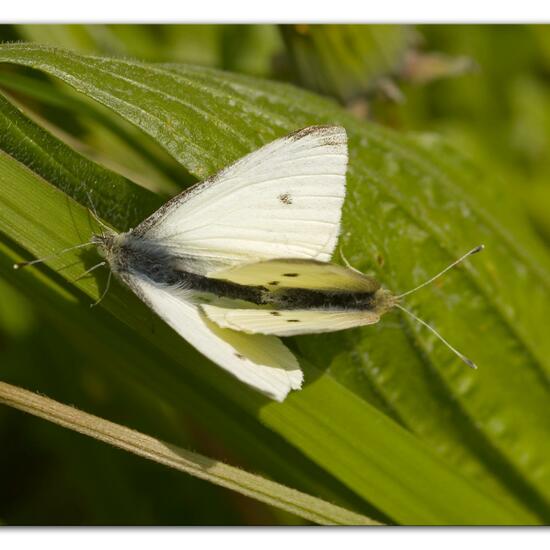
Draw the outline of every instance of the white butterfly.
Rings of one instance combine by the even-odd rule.
[[[202,313],[198,306],[223,291],[228,298],[244,298],[232,285],[215,279],[210,283],[206,275],[246,263],[282,258],[298,258],[325,262],[330,259],[338,239],[342,206],[345,195],[345,177],[347,162],[347,137],[344,128],[316,126],[304,129],[277,140],[244,157],[212,177],[177,195],[137,227],[125,233],[94,236],[93,241],[105,256],[115,274],[176,331],[203,354],[242,381],[282,402],[290,390],[300,388],[303,376],[296,358],[277,337],[269,335],[252,335],[217,326]]]
[[[214,176],[176,196],[133,230],[119,234],[94,235],[89,243],[72,248],[95,244],[117,276],[178,333],[207,357],[247,384],[282,402],[291,389],[301,388],[303,376],[297,360],[277,336],[327,332],[376,323],[384,313],[393,307],[402,309],[432,331],[470,366],[476,366],[454,348],[431,327],[399,304],[400,298],[424,286],[482,247],[477,247],[417,288],[395,297],[375,280],[353,269],[328,263],[336,246],[345,194],[345,177],[347,162],[347,136],[343,127],[314,125],[277,140],[244,157]],[[30,265],[45,259],[19,264]]]

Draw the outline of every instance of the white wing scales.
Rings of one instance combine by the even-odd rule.
[[[302,334],[332,332],[376,323],[379,319],[379,315],[373,312],[367,311],[333,310],[277,310],[255,309],[233,309],[210,305],[202,305],[201,308],[207,317],[220,327],[245,332],[249,334],[257,334],[283,336],[290,336]]]
[[[195,186],[171,200],[134,230],[132,234],[158,243],[176,256],[183,255],[196,259],[193,270],[201,274],[226,266],[283,257],[315,259],[321,261],[329,261],[335,247],[339,233],[342,206],[345,195],[345,176],[347,164],[347,137],[344,128],[319,126],[304,129],[275,141],[242,158],[213,177]]]
[[[303,376],[296,358],[277,337],[245,334],[221,328],[204,317],[196,305],[192,303],[192,292],[158,285],[148,279],[138,276],[126,276],[125,280],[134,291],[144,301],[169,325],[200,352],[243,382],[261,391],[276,400],[282,401],[291,389],[300,389]]]

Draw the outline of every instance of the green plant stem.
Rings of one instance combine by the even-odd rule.
[[[291,513],[318,524],[327,525],[379,525],[379,523],[365,516],[344,509],[317,498],[231,466],[197,453],[189,451],[144,434],[87,413],[18,387],[0,381],[0,403],[20,410],[95,439],[172,468],[211,482]]]

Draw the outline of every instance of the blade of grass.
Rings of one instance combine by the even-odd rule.
[[[199,454],[181,448],[90,414],[4,382],[0,382],[0,403],[25,412],[153,461],[200,478],[297,515],[312,522],[324,525],[381,525],[376,521],[274,482]]]

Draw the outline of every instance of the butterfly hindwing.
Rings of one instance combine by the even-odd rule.
[[[206,316],[220,327],[255,334],[286,336],[330,332],[376,323],[379,319],[379,315],[372,311],[336,310],[281,310],[226,308],[213,305],[200,306]]]
[[[244,157],[212,177],[173,198],[134,230],[132,235],[157,243],[173,256],[191,259],[195,272],[202,274],[219,267],[283,257],[304,258],[329,261],[338,238],[342,207],[345,194],[345,176],[347,164],[347,137],[344,129],[336,126],[316,126],[304,129],[274,141]]]
[[[124,279],[137,295],[169,325],[200,352],[245,383],[279,401],[283,400],[291,389],[300,389],[303,376],[296,358],[278,338],[271,336],[245,334],[222,328],[205,317],[193,302],[193,292],[157,284],[144,277],[127,274]]]

